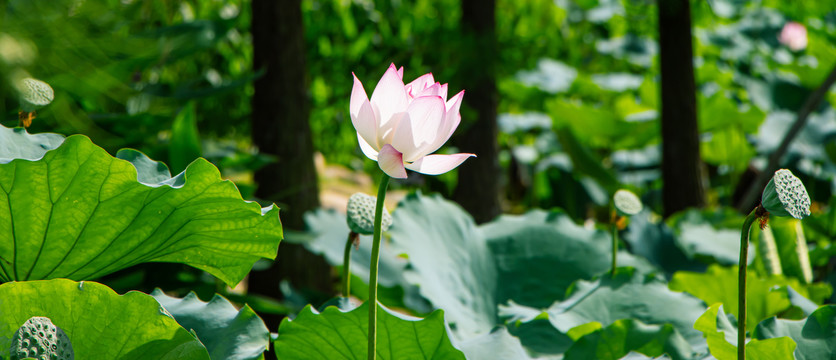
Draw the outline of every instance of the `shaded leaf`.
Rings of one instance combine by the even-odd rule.
[[[758,325],[754,335],[759,339],[766,339],[779,338],[785,336],[792,338],[798,346],[794,351],[795,359],[800,360],[831,359],[836,357],[836,305],[826,305],[819,308],[806,319],[797,321],[772,318],[765,320]]]
[[[186,106],[177,114],[172,125],[171,132],[171,141],[169,145],[169,159],[171,167],[174,171],[178,173],[186,168],[189,163],[201,156],[201,147],[197,124],[197,117],[194,102],[188,102]]]
[[[672,324],[698,353],[705,345],[699,332],[692,329],[692,324],[704,311],[705,307],[701,301],[689,295],[670,291],[664,282],[651,276],[645,276],[628,268],[620,268],[615,278],[605,275],[593,281],[579,281],[574,284],[567,299],[556,302],[544,311],[511,303],[500,308],[500,314],[514,321],[528,322],[534,320],[544,312],[553,326],[562,333],[568,333],[572,328],[592,322],[598,322],[604,326],[608,326],[618,320],[632,318],[648,324]]]
[[[155,289],[151,294],[175,319],[182,327],[194,332],[207,349],[212,359],[227,360],[250,360],[261,359],[269,344],[270,334],[265,324],[248,305],[244,305],[239,312],[228,300],[216,294],[209,303],[203,302],[192,291],[183,299],[168,296],[159,289]]]
[[[489,332],[496,323],[496,303],[494,297],[498,285],[496,265],[483,235],[471,217],[457,205],[438,196],[424,196],[413,193],[404,199],[393,213],[393,224],[390,230],[393,252],[406,254],[410,265],[403,273],[407,281],[418,286],[421,295],[432,303],[434,307],[444,309],[447,319],[460,339],[464,339]]]
[[[560,211],[547,212],[536,210],[520,216],[504,215],[490,223],[483,225],[481,229],[486,237],[498,270],[497,303],[504,303],[511,300],[519,304],[535,307],[547,307],[555,301],[564,299],[571,284],[580,279],[591,279],[610,270],[611,266],[612,239],[609,233],[601,230],[591,229],[575,224],[569,216]],[[654,268],[643,260],[625,252],[618,252],[618,262],[619,266],[632,266],[647,272]]]
[[[623,358],[632,350],[648,356],[660,356],[667,353],[674,360],[692,358],[692,351],[690,345],[670,324],[658,325],[648,325],[633,319],[624,319],[617,321],[605,328],[597,330],[578,339],[566,353],[564,359],[569,360],[597,359],[602,360],[608,359],[615,360]]]
[[[694,328],[704,333],[711,353],[718,360],[737,360],[737,331],[723,312],[723,305],[718,303],[711,306],[694,324]],[[793,352],[796,347],[795,342],[788,337],[777,337],[764,340],[752,340],[746,343],[746,358],[750,360],[788,359],[793,359]]]
[[[713,264],[705,273],[677,272],[669,284],[670,289],[689,293],[710,304],[721,303],[733,314],[738,314],[738,267],[723,267]],[[747,274],[747,330],[753,330],[758,322],[780,313],[792,307],[787,287],[791,287],[802,296],[808,296],[807,287],[803,285],[796,279],[774,276],[764,279],[758,277],[751,270]]]
[[[93,282],[78,282],[62,279],[43,281],[13,282],[0,285],[0,297],[2,304],[0,311],[0,353],[7,355],[13,334],[19,326],[32,316],[41,316],[50,318],[54,324],[64,330],[72,342],[75,355],[79,359],[114,359],[119,360],[138,359],[196,359],[208,360],[209,356],[202,343],[169,316],[150,295],[132,291],[120,296],[104,285]]]

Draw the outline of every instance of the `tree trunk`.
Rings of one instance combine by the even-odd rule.
[[[461,129],[456,141],[460,151],[477,154],[477,158],[466,161],[460,168],[458,175],[458,184],[453,196],[456,202],[463,206],[475,219],[477,223],[483,223],[491,220],[500,214],[501,171],[498,160],[497,128],[497,111],[498,99],[495,76],[497,56],[497,48],[495,32],[495,16],[496,0],[462,0],[462,27],[464,39],[462,55],[463,61],[459,69],[462,73],[462,85],[466,92],[464,98],[465,114],[475,114],[475,120],[463,116]]]
[[[692,48],[692,38],[689,0],[658,0],[658,5],[661,71],[661,117],[662,151],[663,205],[664,216],[668,216],[678,211],[691,207],[699,207],[704,205],[704,194],[701,171],[700,146],[698,130]]]
[[[254,179],[258,187],[256,193],[259,198],[276,202],[281,208],[280,216],[285,230],[304,230],[303,214],[319,206],[316,170],[314,163],[312,138],[308,120],[309,114],[307,90],[303,24],[300,0],[252,0],[252,33],[254,52],[254,69],[265,74],[255,81],[255,91],[252,101],[252,140],[261,152],[275,156],[277,161],[266,166],[255,173]],[[325,293],[330,295],[333,290],[333,283],[330,269],[323,259],[308,252],[300,245],[282,243],[276,260],[268,270],[254,271],[249,275],[249,292],[281,299],[279,285],[280,279],[288,279],[296,289]],[[262,315],[271,331],[276,331],[280,317]]]

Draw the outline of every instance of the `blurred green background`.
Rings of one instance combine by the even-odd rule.
[[[361,154],[347,110],[354,72],[369,92],[391,62],[404,67],[407,81],[430,71],[455,94],[468,83],[460,64],[485,56],[496,85],[499,172],[490,173],[501,184],[498,196],[504,213],[523,213],[534,208],[562,208],[578,224],[590,219],[607,222],[611,194],[618,186],[634,189],[654,212],[662,214],[659,33],[656,2],[643,0],[495,0],[495,54],[468,54],[472,40],[463,26],[460,0],[302,0],[301,13],[305,69],[302,86],[310,111],[307,119],[294,119],[309,124],[314,152],[298,155],[317,159],[320,204],[337,208],[354,191],[372,192],[378,166]],[[4,0],[0,17],[0,124],[17,127],[20,107],[15,82],[29,76],[51,84],[56,100],[38,112],[29,132],[82,133],[113,154],[120,148],[137,148],[179,173],[198,155],[211,160],[249,199],[258,196],[254,172],[281,159],[255,146],[251,134],[255,83],[266,71],[254,66],[253,13],[250,1],[190,0],[154,1],[110,0]],[[836,10],[827,1],[713,0],[691,2],[697,112],[705,198],[708,209],[733,207],[779,144],[809,95],[824,82],[836,62]],[[836,91],[828,91],[781,161],[805,182],[820,220],[833,213],[836,159]],[[182,268],[176,278],[149,270],[155,265],[120,273],[111,280],[117,289],[205,285],[202,294],[217,291],[215,282],[201,280],[203,274]],[[819,280],[832,274],[834,221],[815,220],[807,231]],[[452,198],[459,179],[455,171],[436,177],[415,176],[392,185],[395,192],[419,189]],[[790,21],[806,27],[807,45],[795,50],[778,40],[782,29]],[[476,111],[465,103],[461,132],[475,125]],[[267,301],[261,308],[281,313],[286,303]],[[291,302],[295,293],[283,283],[282,294]],[[277,106],[269,110],[279,115],[290,110]],[[284,200],[265,197],[285,208]],[[455,139],[444,151],[454,151]],[[275,38],[277,47],[287,39]]]

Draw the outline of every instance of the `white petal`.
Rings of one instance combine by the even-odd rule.
[[[359,133],[357,133],[358,141],[361,150],[369,159],[377,161],[378,159],[378,152],[366,141],[362,137]]]
[[[402,65],[398,70],[398,74],[401,79],[403,79],[403,76],[404,68]]]
[[[473,154],[461,153],[460,154],[444,155],[429,155],[419,159],[411,164],[407,164],[405,168],[428,175],[437,175],[445,173],[457,167],[464,162],[467,158],[477,156]]]
[[[442,98],[438,96],[417,97],[409,106],[408,111],[412,126],[413,140],[414,146],[417,147],[427,144],[429,146],[436,142],[436,139],[445,135],[440,132],[442,123],[445,115],[445,104]]]
[[[448,91],[448,84],[442,84],[441,86],[440,84],[440,89],[439,96],[441,96],[446,102]]]
[[[371,97],[371,102],[378,116],[378,126],[382,126],[391,120],[394,114],[406,111],[408,104],[408,100],[402,79],[401,79],[393,63],[378,83]]]
[[[377,151],[380,147],[378,139],[378,126],[376,117],[369,101],[364,99],[357,114],[351,114],[351,118],[353,125],[358,133],[358,135],[365,139],[368,144]]]
[[[413,127],[411,119],[408,113],[404,113],[404,116],[400,118],[396,127],[394,128],[390,143],[395,149],[403,154],[403,159],[408,162],[413,161],[418,144],[416,144],[413,134]]]
[[[354,80],[353,86],[350,99],[350,112],[351,116],[357,116],[364,101],[368,101],[368,97],[361,82],[354,73],[352,73]]]
[[[405,170],[402,158],[402,154],[389,144],[384,144],[378,156],[378,163],[380,168],[389,176],[395,178],[407,178],[406,170]]]
[[[393,140],[395,130],[398,126],[403,118],[408,116],[407,112],[395,113],[391,118],[390,121],[383,125],[379,126],[377,134],[378,144],[391,144]]]
[[[430,154],[436,151],[447,142],[459,125],[461,120],[459,112],[464,93],[464,91],[462,91],[446,102],[446,106],[447,110],[439,131],[440,134],[429,147],[425,150],[424,154]]]

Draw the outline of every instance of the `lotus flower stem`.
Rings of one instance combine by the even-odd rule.
[[[353,231],[350,231],[349,235],[348,235],[344,251],[343,274],[343,297],[348,298],[350,295],[350,259],[351,249],[354,244],[358,240],[359,234]]]
[[[745,219],[742,227],[740,247],[739,270],[739,295],[738,318],[738,360],[745,360],[746,319],[746,287],[747,271],[748,255],[749,239],[751,227],[757,218],[765,213],[762,206],[760,205],[750,213]]]
[[[368,360],[375,360],[376,354],[377,296],[378,272],[381,235],[381,227],[384,203],[384,200],[390,177],[384,173],[381,179],[378,191],[375,213],[373,241],[370,268],[369,291],[369,302],[368,349]]]
[[[618,239],[618,216],[616,211],[613,211],[612,222],[611,220],[612,234],[612,261],[611,276],[615,277],[616,273],[617,261]]]

